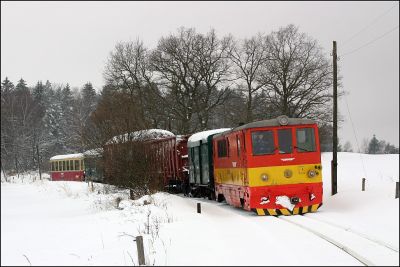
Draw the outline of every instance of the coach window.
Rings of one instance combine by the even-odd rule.
[[[74,170],[73,164],[73,160],[70,160],[70,169],[71,171]]]
[[[80,170],[80,164],[79,160],[75,160],[75,165],[74,163],[75,167],[75,170]]]
[[[280,129],[282,130],[278,130],[278,135],[279,153],[281,154],[293,153],[292,138],[292,129]]]
[[[64,159],[63,164],[63,170],[66,171],[67,170],[66,166],[66,162]]]
[[[69,172],[70,168],[69,159],[68,161],[67,159],[66,164],[66,170],[68,170]]]
[[[274,154],[275,149],[273,136],[273,132],[271,131],[256,131],[251,133],[252,137],[252,147],[253,155],[257,155]]]
[[[300,128],[296,130],[296,143],[297,141],[296,147],[298,152],[315,152],[316,150],[315,139],[314,128]]]
[[[227,157],[228,153],[227,152],[227,143],[226,139],[222,139],[224,140],[220,140],[217,142],[218,152],[218,156],[219,158],[223,157]]]

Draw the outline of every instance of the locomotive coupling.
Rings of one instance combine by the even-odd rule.
[[[300,202],[300,201],[299,197],[291,197],[290,200],[291,204],[294,204],[295,205]]]

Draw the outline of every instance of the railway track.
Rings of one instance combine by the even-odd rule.
[[[390,266],[399,266],[399,249],[383,241],[346,227],[337,224],[314,218],[318,214],[303,214],[305,215],[285,216],[280,216],[276,217],[272,216],[263,217],[264,219],[269,218],[283,222],[299,228],[312,234],[322,239],[338,248],[357,261],[361,264],[365,266],[385,265]],[[247,221],[251,221],[256,226],[265,225],[265,221],[259,220],[254,220],[254,217],[248,217],[248,212],[243,210],[231,208],[230,206],[226,207],[222,206],[227,212],[239,215]]]
[[[396,247],[384,241],[378,239],[374,237],[372,237],[353,229],[349,227],[345,227],[325,220],[314,218],[313,214],[304,214],[303,216],[308,219],[319,222],[321,222],[337,227],[344,229],[344,230],[352,233],[369,240],[378,244],[386,247],[391,250],[395,252],[399,252],[399,248]]]
[[[277,220],[281,220],[294,225],[304,230],[312,233],[332,244],[339,248],[349,255],[357,260],[362,264],[366,266],[383,265],[399,265],[399,252],[393,247],[381,241],[377,241],[363,234],[358,233],[337,225],[305,216],[293,216],[289,217],[281,216],[276,218]]]

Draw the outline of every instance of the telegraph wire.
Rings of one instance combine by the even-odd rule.
[[[399,25],[397,25],[397,26],[393,28],[389,31],[378,37],[359,47],[358,48],[340,55],[341,57],[347,55],[351,54],[369,45],[382,38],[393,31],[399,28]]]
[[[364,172],[365,177],[367,177],[366,171],[364,163],[362,156],[362,151],[360,149],[359,143],[357,137],[356,132],[350,112],[348,103],[345,94],[343,94],[345,101],[346,105],[350,120],[353,132],[355,138],[358,151],[358,152],[360,156]]]
[[[343,42],[342,46],[345,46],[345,44],[352,40],[355,37],[368,28],[381,18],[392,10],[399,2],[398,2],[389,9],[380,15],[376,18],[369,24],[365,27],[349,38]]]

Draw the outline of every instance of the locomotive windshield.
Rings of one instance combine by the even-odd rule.
[[[257,132],[252,132],[252,143],[253,155],[257,155],[274,154],[275,149],[274,145],[273,132],[271,131],[255,131]]]
[[[293,149],[292,142],[292,130],[291,128],[289,129],[284,129],[278,130],[278,137],[279,149],[279,153],[282,154],[292,153]]]
[[[300,128],[296,130],[296,136],[297,142],[296,147],[299,153],[300,152],[315,152],[316,150],[315,140],[314,129],[312,128]]]

